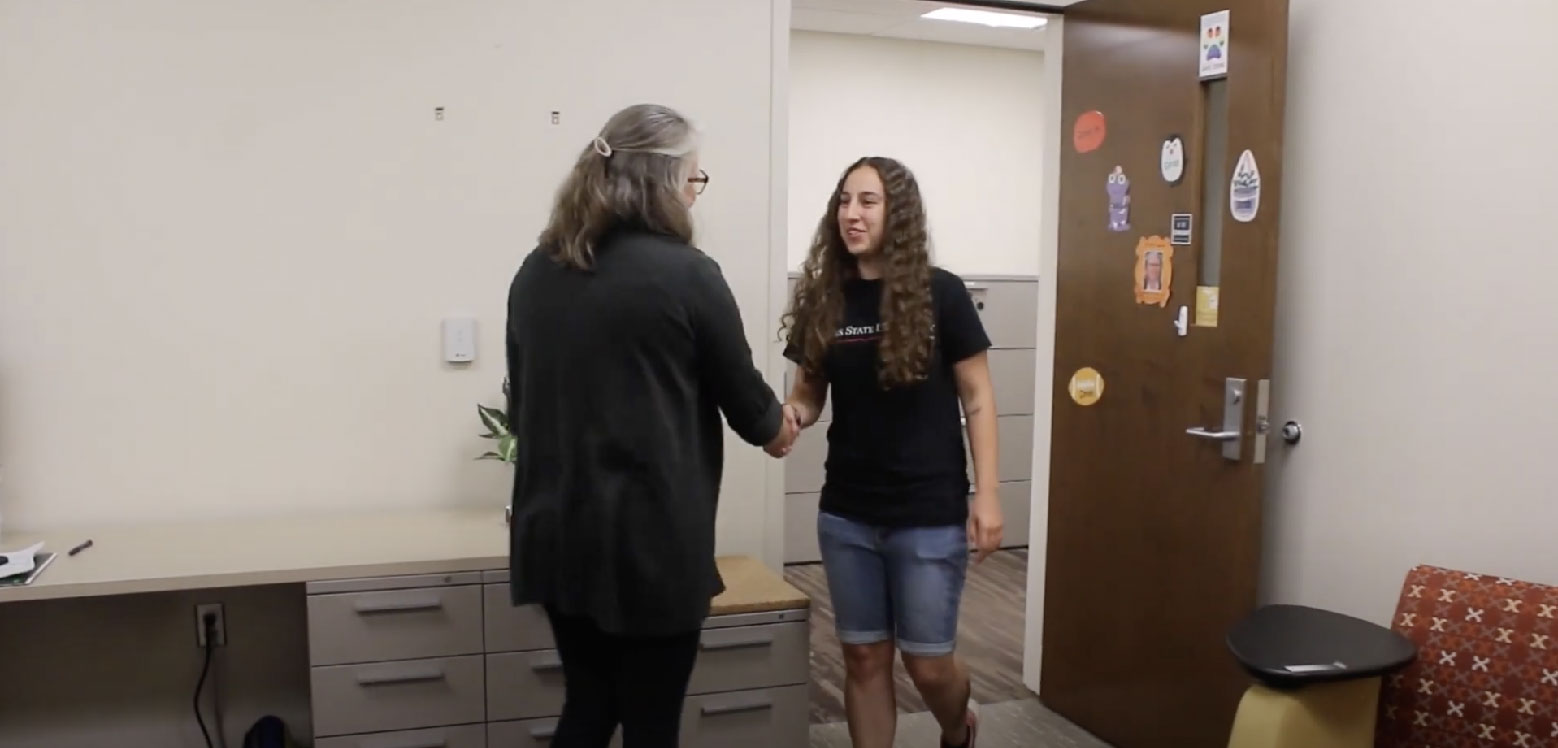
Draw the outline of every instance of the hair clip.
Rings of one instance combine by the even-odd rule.
[[[597,137],[592,140],[591,144],[594,151],[603,157],[609,158],[612,154],[613,150],[609,144],[605,141],[603,137]]]

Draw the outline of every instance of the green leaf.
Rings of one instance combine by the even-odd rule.
[[[478,410],[482,423],[488,429],[490,434],[502,436],[509,433],[506,414],[501,410],[478,404]]]
[[[499,453],[503,461],[512,463],[515,459],[516,453],[517,440],[511,435],[504,435],[499,442]]]
[[[484,453],[476,458],[474,458],[478,460],[497,459],[502,459],[500,455],[496,452],[489,451]]]

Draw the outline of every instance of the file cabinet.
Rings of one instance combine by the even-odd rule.
[[[311,696],[316,743],[321,748],[503,748],[548,745],[563,706],[564,684],[560,662],[545,615],[535,607],[510,605],[507,570],[321,581],[307,585]],[[715,613],[706,621],[684,711],[682,747],[691,748],[791,748],[807,741],[808,611],[803,606],[765,610],[749,601],[724,612],[716,598]],[[740,584],[727,573],[727,585]]]

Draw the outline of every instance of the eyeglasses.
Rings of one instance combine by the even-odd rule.
[[[710,182],[710,178],[707,172],[700,169],[697,176],[688,178],[688,184],[694,184],[695,194],[700,195],[704,192]]]

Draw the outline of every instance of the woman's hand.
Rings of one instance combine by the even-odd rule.
[[[970,510],[968,522],[968,538],[970,546],[976,549],[975,564],[982,562],[988,555],[998,549],[1003,538],[1004,518],[998,494],[992,490],[987,491],[976,491]]]

